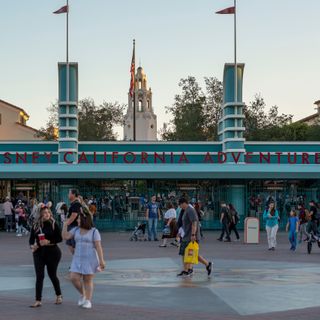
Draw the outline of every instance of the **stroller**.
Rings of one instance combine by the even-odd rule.
[[[142,241],[142,240],[146,241],[145,235],[146,227],[146,223],[142,222],[144,223],[138,223],[138,224],[135,228],[130,238],[130,241]]]

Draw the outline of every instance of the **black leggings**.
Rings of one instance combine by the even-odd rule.
[[[231,234],[231,233],[233,230],[235,234],[237,239],[239,240],[240,237],[237,229],[237,225],[233,223],[232,222],[229,228],[230,236]]]
[[[47,272],[50,279],[53,285],[55,292],[57,296],[61,295],[61,291],[60,284],[59,280],[57,276],[57,271],[58,265],[61,259],[61,252],[58,246],[47,246],[39,249],[33,254],[34,264],[36,275],[36,300],[41,301],[42,296],[43,284],[45,273],[45,266],[47,266]]]

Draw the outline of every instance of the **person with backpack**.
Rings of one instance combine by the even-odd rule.
[[[307,213],[305,208],[302,203],[299,203],[297,207],[299,222],[299,244],[301,243],[303,239],[303,235],[305,235],[307,239],[308,238],[307,229],[307,224],[308,222],[307,217]]]
[[[231,222],[229,228],[230,236],[231,234],[231,233],[233,230],[236,236],[236,240],[234,241],[240,241],[240,237],[237,229],[237,225],[239,221],[239,215],[234,206],[230,203],[228,206],[229,211],[231,215]]]
[[[230,211],[227,206],[227,205],[223,200],[221,203],[221,211],[220,222],[222,226],[221,234],[219,238],[216,240],[220,241],[231,242],[230,234],[229,230],[229,226],[231,222],[232,218]],[[224,241],[224,236],[226,233],[226,238]]]
[[[313,200],[312,199],[309,203],[310,208],[309,210],[309,214],[310,220],[307,227],[307,232],[310,234],[312,232],[315,239],[317,240],[319,239],[318,234],[318,228],[320,219],[319,214],[319,210],[318,210],[316,202]]]

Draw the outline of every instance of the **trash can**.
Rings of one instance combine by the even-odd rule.
[[[245,219],[244,226],[244,243],[249,244],[259,244],[260,240],[260,222],[258,218],[252,217],[248,217]]]

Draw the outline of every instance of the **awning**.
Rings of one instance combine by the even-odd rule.
[[[0,165],[0,179],[320,179],[320,165],[310,165],[268,164],[235,164],[230,164],[79,164],[75,165],[63,164],[26,164]]]

